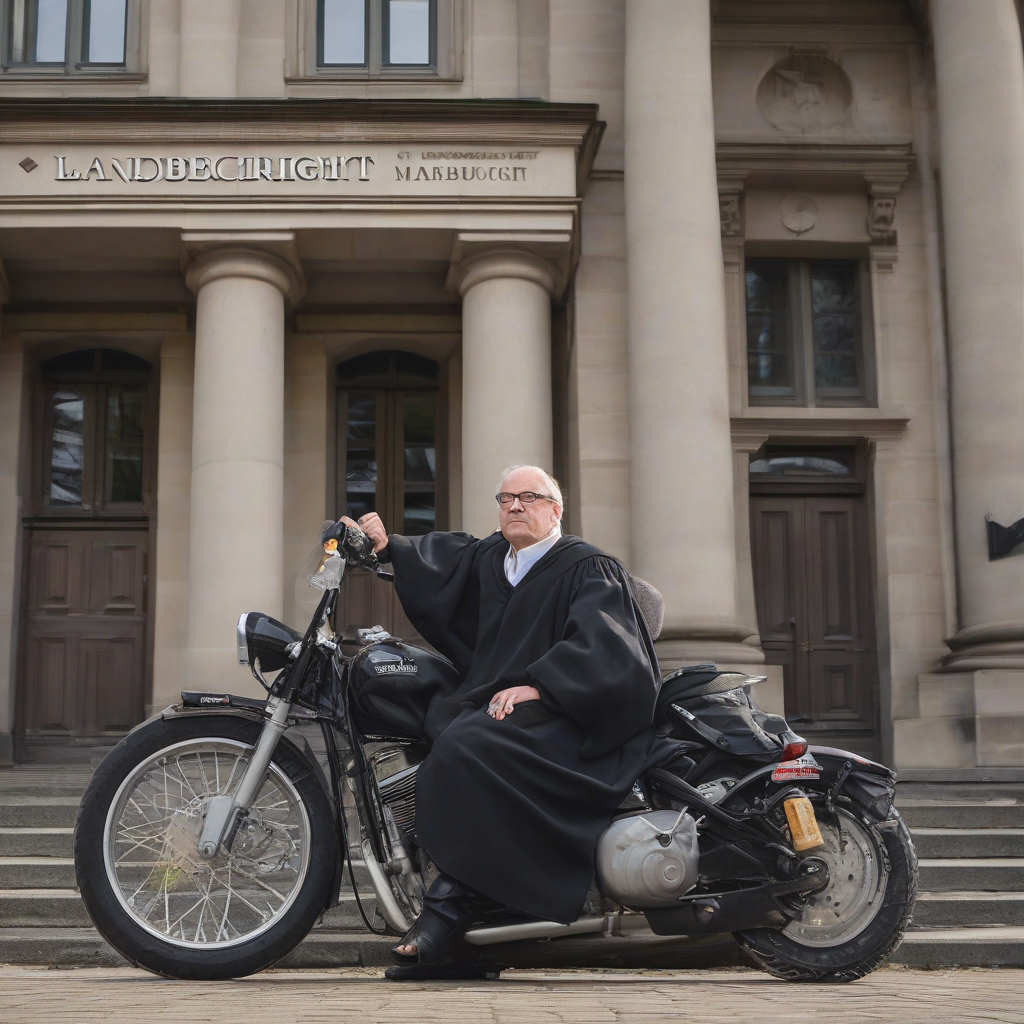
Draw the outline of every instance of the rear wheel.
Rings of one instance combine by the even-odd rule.
[[[219,979],[243,976],[267,968],[287,953],[306,935],[327,903],[335,867],[338,847],[331,805],[318,778],[292,744],[282,740],[247,817],[242,821],[230,850],[207,860],[199,855],[197,846],[209,798],[235,791],[262,728],[260,723],[235,717],[199,716],[150,722],[124,739],[101,764],[83,797],[75,832],[76,870],[82,897],[99,932],[132,963],[162,975],[187,979]]]
[[[825,845],[811,854],[827,864],[830,882],[825,890],[801,901],[799,915],[781,930],[759,929],[735,934],[740,946],[764,969],[775,976],[794,981],[853,981],[879,967],[898,946],[910,920],[917,889],[917,859],[907,825],[894,809],[889,821],[876,825],[856,804],[837,808],[842,832],[833,823],[818,819]]]

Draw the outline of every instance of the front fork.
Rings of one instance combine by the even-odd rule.
[[[266,721],[258,741],[236,791],[232,794],[214,796],[208,802],[203,830],[198,841],[198,851],[204,859],[213,859],[223,845],[228,851],[238,824],[253,802],[263,782],[280,739],[286,729],[292,703],[278,698],[269,698],[266,709],[272,713]]]

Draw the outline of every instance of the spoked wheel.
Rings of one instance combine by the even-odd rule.
[[[818,818],[825,845],[811,854],[827,866],[830,880],[826,889],[793,905],[799,915],[780,930],[760,929],[735,935],[741,946],[769,973],[788,980],[849,981],[860,978],[881,965],[899,944],[910,920],[917,888],[917,861],[909,831],[895,810],[890,821],[874,825],[857,806],[837,807],[841,827]]]
[[[100,766],[83,799],[75,834],[75,856],[79,885],[90,913],[102,935],[130,961],[157,973],[182,978],[234,978],[265,968],[287,953],[305,936],[327,903],[338,852],[331,806],[311,767],[289,742],[281,742],[250,811],[240,826],[229,851],[205,860],[197,850],[209,798],[232,793],[240,782],[261,727],[257,722],[236,718],[198,716],[150,723],[126,737]]]

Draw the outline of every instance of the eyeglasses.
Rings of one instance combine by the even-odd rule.
[[[498,503],[503,507],[509,506],[517,499],[524,505],[531,505],[539,499],[557,502],[557,500],[554,496],[531,491],[525,491],[517,494],[508,492],[500,492],[495,496]]]

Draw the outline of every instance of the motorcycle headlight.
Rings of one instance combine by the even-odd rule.
[[[302,635],[285,624],[262,612],[247,612],[240,616],[236,630],[236,641],[239,664],[256,668],[258,662],[261,670],[265,672],[280,670],[292,661],[295,645],[302,641]]]
[[[249,660],[248,643],[246,629],[246,621],[250,613],[241,613],[236,628],[236,639],[238,662],[241,665],[249,665]]]

